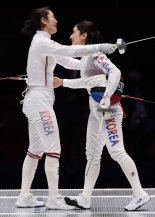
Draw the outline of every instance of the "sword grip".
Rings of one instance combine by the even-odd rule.
[[[97,110],[99,112],[112,112],[113,110],[114,109],[108,108],[104,108],[98,107]]]

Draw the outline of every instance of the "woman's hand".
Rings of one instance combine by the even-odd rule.
[[[57,77],[53,77],[53,88],[56,88],[63,85],[63,79]]]

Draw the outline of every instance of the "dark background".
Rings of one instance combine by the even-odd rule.
[[[140,1],[125,1],[121,0],[97,1],[84,1],[52,0],[48,1],[44,0],[29,0],[25,1],[5,1],[4,6],[0,8],[1,31],[0,36],[0,77],[26,75],[26,64],[29,45],[28,39],[22,36],[20,32],[25,20],[29,18],[30,12],[37,7],[50,6],[58,22],[58,32],[51,38],[63,44],[70,44],[69,37],[75,24],[82,19],[87,19],[93,21],[97,24],[103,35],[104,42],[116,43],[117,38],[122,38],[127,42],[149,37],[155,36],[155,8],[152,1],[148,1],[144,3]],[[87,120],[89,114],[88,97],[86,90],[73,90],[61,87],[55,90],[56,98],[54,107],[58,120],[62,149],[62,154],[60,162],[60,188],[82,188],[83,184],[85,164],[85,139]],[[27,84],[23,81],[0,80],[0,189],[11,189],[20,188],[22,167],[28,146],[28,140],[27,121],[22,111],[22,105],[19,103],[22,98],[21,94],[25,89]],[[145,103],[130,99],[122,99],[122,104],[126,117],[123,122],[123,126],[125,146],[128,153],[134,160],[137,166],[143,187],[155,187],[155,172],[154,168],[155,162],[155,104]],[[125,54],[121,55],[117,52],[109,56],[122,72],[125,82],[125,87],[124,94],[140,97],[149,100],[155,101],[154,81],[155,45],[155,39],[127,46],[127,50]],[[107,152],[105,147],[102,157],[102,165],[100,175],[95,188],[119,188],[130,187],[125,177],[118,164],[112,160]],[[46,178],[44,172],[44,158],[40,162],[32,188],[47,188]],[[62,67],[57,66],[54,74],[61,77],[70,78],[79,77],[79,73],[63,69]]]

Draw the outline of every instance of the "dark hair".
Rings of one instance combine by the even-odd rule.
[[[30,19],[25,21],[24,26],[22,29],[22,33],[28,36],[32,37],[35,33],[38,29],[39,31],[41,27],[41,22],[40,22],[42,17],[47,18],[48,18],[48,16],[50,8],[47,5],[46,7],[38,8],[32,11],[30,15]]]
[[[86,32],[87,34],[86,44],[91,44],[100,43],[102,39],[102,37],[101,33],[98,29],[95,23],[92,22],[87,20],[83,20],[79,22],[76,25],[76,26],[80,32],[80,34],[82,34]]]

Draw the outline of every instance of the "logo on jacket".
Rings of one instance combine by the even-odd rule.
[[[111,68],[110,67],[108,63],[106,61],[103,56],[97,56],[96,59],[99,64],[101,64],[104,69],[106,69],[107,72],[109,72]]]

